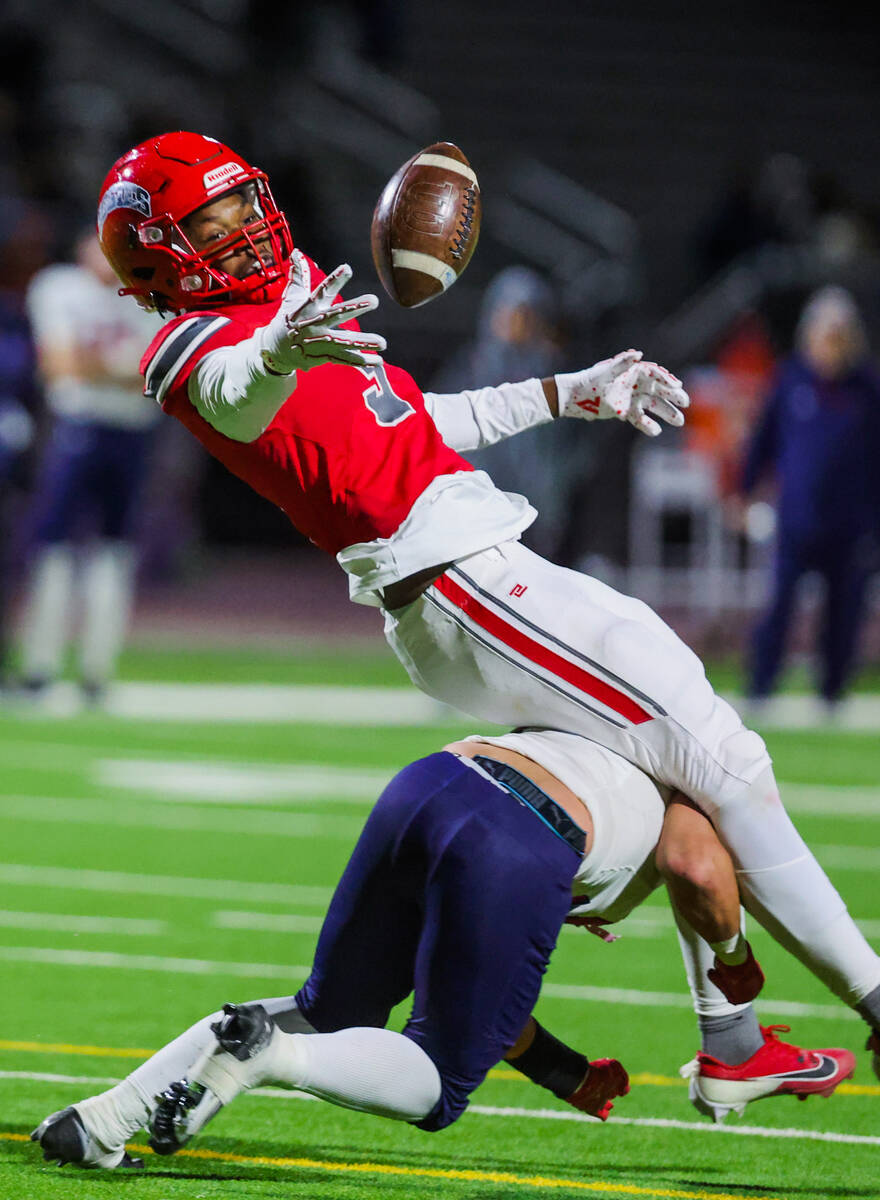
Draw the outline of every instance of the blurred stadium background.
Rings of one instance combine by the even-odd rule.
[[[552,285],[560,362],[571,369],[633,344],[684,377],[695,401],[686,429],[649,442],[617,422],[575,428],[561,515],[546,461],[523,455],[521,489],[548,502],[533,534],[553,555],[648,599],[703,656],[718,687],[739,694],[746,638],[767,593],[773,532],[772,492],[759,496],[743,528],[726,519],[743,446],[774,367],[789,350],[803,300],[824,283],[845,285],[859,301],[875,351],[880,313],[880,97],[876,17],[838,4],[742,1],[738,6],[503,0],[380,0],[273,3],[262,0],[5,0],[0,20],[0,289],[67,253],[111,163],[133,143],[165,129],[190,128],[219,137],[265,168],[298,240],[325,268],[349,260],[360,290],[377,289],[367,237],[373,205],[388,175],[418,147],[440,139],[460,143],[480,176],[485,209],[480,246],[465,276],[442,301],[406,313],[385,300],[371,326],[388,335],[389,355],[428,388],[460,360],[481,324],[486,291],[504,267],[530,267]],[[160,427],[138,527],[139,585],[129,643],[104,711],[81,711],[72,684],[47,707],[26,711],[12,693],[0,710],[3,833],[0,1034],[4,1107],[0,1197],[98,1196],[101,1183],[37,1173],[26,1134],[40,1116],[79,1097],[224,999],[279,992],[309,958],[320,914],[373,795],[397,767],[471,725],[414,692],[384,646],[375,611],[348,604],[346,577],[168,420]],[[589,1051],[633,1057],[639,1083],[597,1154],[592,1131],[504,1105],[543,1106],[545,1096],[501,1071],[478,1094],[486,1108],[438,1142],[352,1114],[258,1098],[219,1118],[204,1161],[163,1172],[150,1196],[233,1195],[360,1196],[372,1183],[342,1185],[350,1158],[391,1162],[381,1196],[436,1194],[417,1169],[481,1168],[478,1196],[533,1195],[546,1174],[607,1194],[792,1197],[875,1196],[878,1088],[866,1061],[833,1102],[747,1113],[756,1137],[704,1137],[674,1069],[697,1048],[668,912],[662,898],[631,923],[620,955],[564,938],[541,1004],[564,1035],[583,1040],[589,999]],[[807,695],[820,589],[808,578],[795,634],[790,691],[768,736],[792,812],[876,945],[880,593],[874,583],[850,726],[830,730]],[[802,1044],[862,1046],[862,1028],[760,931],[755,942],[768,969],[766,1020],[795,1018]],[[23,613],[32,475],[2,493],[4,577],[13,653]],[[319,1157],[311,1170],[217,1158],[242,1142],[248,1154]],[[520,1185],[492,1178],[492,1169],[525,1173]],[[36,398],[37,450],[46,423]]]
[[[408,313],[384,302],[379,322],[395,358],[427,388],[476,329],[486,285],[502,267],[519,263],[545,274],[557,294],[565,361],[575,366],[631,344],[685,376],[697,402],[686,434],[644,444],[628,428],[589,428],[559,555],[655,603],[699,650],[735,655],[764,594],[772,514],[759,506],[743,534],[726,526],[722,501],[734,483],[737,457],[774,363],[789,349],[799,307],[815,286],[834,281],[854,290],[873,336],[880,307],[880,162],[870,149],[878,115],[876,32],[869,16],[850,12],[844,25],[835,6],[744,3],[732,14],[628,1],[612,6],[550,0],[544,5],[448,0],[441,10],[420,0],[269,4],[254,0],[153,0],[148,9],[116,0],[9,0],[0,25],[1,239],[21,248],[34,233],[33,255],[60,256],[80,222],[92,219],[95,194],[110,163],[133,142],[166,128],[194,127],[242,148],[267,169],[300,243],[325,266],[348,259],[362,288],[376,287],[367,238],[371,209],[385,179],[416,147],[441,138],[459,141],[480,173],[486,206],[480,248],[465,277],[443,301]],[[211,638],[230,614],[225,634],[372,633],[371,617],[343,605],[344,581],[293,534],[283,517],[206,459],[181,430],[163,427],[141,520],[142,580],[133,638],[160,630]],[[871,661],[880,653],[875,593],[866,648]],[[809,645],[810,585],[796,647]],[[237,581],[251,582],[265,572],[266,587],[248,587],[247,622]],[[334,608],[306,599],[325,578]]]

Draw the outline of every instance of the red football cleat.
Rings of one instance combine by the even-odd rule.
[[[567,1099],[567,1103],[578,1109],[605,1121],[613,1107],[612,1098],[628,1094],[630,1088],[628,1074],[619,1061],[612,1059],[600,1059],[590,1062],[586,1078]]]
[[[759,994],[765,981],[764,973],[754,957],[750,946],[747,942],[747,957],[743,963],[735,965],[724,964],[716,957],[713,967],[707,973],[709,979],[725,996],[731,1004],[747,1004]]]
[[[880,1031],[873,1030],[866,1043],[866,1049],[872,1051],[872,1068],[876,1076],[880,1079]]]
[[[699,1111],[719,1122],[732,1110],[741,1115],[749,1102],[774,1095],[791,1094],[803,1099],[812,1094],[830,1096],[840,1083],[853,1075],[855,1067],[854,1055],[845,1049],[807,1050],[779,1040],[778,1033],[790,1030],[785,1024],[761,1028],[765,1044],[742,1064],[730,1065],[702,1052],[681,1069],[682,1076],[689,1079],[689,1099]]]

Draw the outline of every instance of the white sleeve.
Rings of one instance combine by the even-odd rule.
[[[505,439],[528,428],[546,423],[553,419],[540,380],[535,378],[517,383],[509,383],[451,394],[424,393],[427,409],[447,445],[460,452],[480,449]]]
[[[34,339],[39,346],[54,347],[60,344],[65,345],[78,342],[76,315],[83,307],[83,298],[78,269],[70,265],[62,264],[45,268],[34,276],[27,290],[26,301],[27,312]]]
[[[296,375],[277,375],[269,372],[261,358],[258,338],[253,336],[234,345],[218,348],[205,355],[191,373],[188,383],[188,397],[203,418],[223,435],[240,442],[252,442],[262,434],[296,386]]]

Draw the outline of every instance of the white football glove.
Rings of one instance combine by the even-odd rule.
[[[676,427],[684,424],[683,410],[689,406],[690,400],[679,379],[658,364],[642,361],[642,352],[628,349],[583,371],[555,376],[558,393],[559,416],[590,420],[614,418],[627,421],[649,436],[657,436],[662,428],[648,413]]]
[[[339,325],[377,308],[378,298],[370,293],[335,305],[334,299],[351,278],[352,272],[347,263],[339,266],[309,292],[310,274],[308,264],[300,251],[294,250],[288,280],[275,316],[260,332],[260,355],[267,368],[275,374],[284,375],[328,363],[368,366],[377,364],[387,343],[381,335],[337,329]]]

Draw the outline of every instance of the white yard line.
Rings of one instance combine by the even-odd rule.
[[[848,1134],[831,1131],[806,1130],[794,1128],[773,1128],[749,1125],[716,1125],[708,1122],[695,1122],[664,1118],[630,1118],[611,1116],[606,1124],[628,1127],[664,1128],[717,1136],[725,1134],[770,1139],[816,1141],[871,1146],[880,1144],[880,1136]],[[463,1115],[525,1120],[548,1120],[599,1125],[598,1119],[579,1112],[550,1109],[534,1109],[471,1104]],[[118,1078],[107,1077],[73,1076],[21,1071],[0,1071],[0,1079],[21,1081],[69,1084],[84,1087],[111,1086],[119,1082]],[[303,1093],[273,1088],[258,1088],[244,1094],[276,1100],[311,1101],[316,1098]]]
[[[112,685],[104,707],[110,714],[127,719],[182,722],[303,723],[408,726],[462,721],[462,715],[411,687],[312,686],[308,685],[169,683],[131,682]],[[832,721],[809,695],[782,695],[772,700],[760,714],[760,729],[812,729],[870,732],[880,731],[880,695],[860,694],[851,697]],[[63,682],[55,685],[39,705],[20,705],[16,711],[65,718],[81,710],[82,701],[74,685]],[[742,697],[725,696],[735,707],[742,707]],[[746,713],[747,724],[754,720]]]
[[[458,721],[462,718],[446,706],[409,687],[369,687],[288,685],[136,683],[117,683],[109,691],[105,707],[110,714],[127,719],[182,722],[297,723],[341,725],[383,725],[404,727]],[[59,692],[59,708],[70,711],[70,695]]]
[[[160,920],[31,912],[0,910],[0,927],[5,928],[62,932],[109,934],[129,936],[159,936],[167,932],[167,922]]]
[[[723,1135],[727,1134],[756,1137],[821,1141],[863,1145],[880,1145],[880,1136],[847,1134],[828,1131],[803,1130],[795,1128],[774,1128],[704,1123],[662,1118],[629,1118],[609,1116],[608,1125],[675,1129],[704,1134]],[[471,1105],[467,1111],[481,1115],[498,1117],[571,1121],[596,1124],[598,1120],[581,1113],[542,1109],[538,1110]]]
[[[353,843],[363,826],[361,817],[324,813],[237,812],[228,810],[191,807],[157,808],[149,804],[130,801],[125,806],[116,801],[24,795],[5,796],[0,792],[0,816],[15,820],[64,825],[96,825],[105,830],[126,828],[228,834],[238,837],[263,836],[311,839],[320,838],[340,838]]]
[[[557,999],[594,1001],[603,1004],[626,1005],[641,1007],[668,1007],[684,1009],[692,1009],[692,998],[686,993],[671,993],[546,982],[541,989],[541,995]],[[847,1020],[861,1020],[857,1013],[841,1004],[815,1004],[792,1001],[775,1001],[765,997],[762,992],[758,1005],[763,1013],[777,1013],[784,1016],[799,1016]]]
[[[138,894],[220,901],[228,901],[231,896],[244,894],[254,903],[315,906],[322,909],[329,903],[333,891],[331,887],[207,878],[145,874],[78,868],[43,866],[13,863],[0,863],[0,884],[71,889],[128,894]]]
[[[294,986],[308,975],[311,967],[298,964],[282,964],[223,961],[38,947],[0,946],[0,961],[49,965],[55,967],[74,967],[145,971],[176,974],[263,979],[287,979]],[[573,1000],[640,1007],[690,1009],[692,1001],[687,994],[598,987],[548,982],[542,986],[542,995],[556,999]],[[843,1005],[810,1004],[792,1001],[774,1001],[761,997],[760,1005],[762,1012],[840,1020],[860,1020],[857,1014]]]
[[[260,804],[297,801],[373,803],[394,774],[393,769],[325,764],[270,765],[255,763],[228,763],[206,760],[106,759],[95,760],[91,777],[98,786],[129,789],[156,793],[155,798],[174,803],[190,798],[216,803]]]
[[[48,965],[55,967],[81,967],[92,969],[132,970],[175,974],[208,976],[212,975],[264,979],[289,979],[292,986],[308,976],[311,967],[294,964],[270,964],[227,961],[222,963],[208,960],[145,955],[39,947],[0,946],[0,961]]]
[[[780,779],[779,784],[781,796],[786,808],[794,814],[880,820],[880,788],[845,785],[815,785],[786,782]]]
[[[323,923],[323,918],[298,914],[275,914],[244,911],[221,910],[212,914],[211,923],[215,928],[231,930],[245,930],[284,933],[319,933]]]
[[[813,843],[810,848],[823,867],[840,871],[876,871],[880,866],[880,846],[822,845]]]

